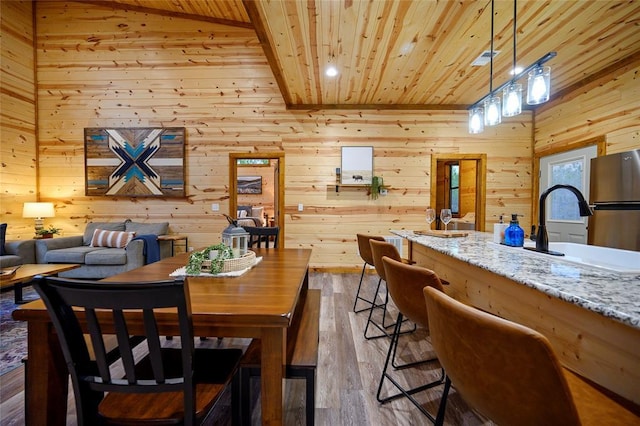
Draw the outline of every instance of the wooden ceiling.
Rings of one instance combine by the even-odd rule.
[[[490,66],[470,66],[483,51],[490,50],[491,30],[491,2],[467,0],[264,0],[114,0],[119,3],[149,11],[255,28],[285,100],[289,108],[385,108],[462,109],[482,98],[489,92]],[[594,84],[600,76],[614,71],[640,66],[640,2],[632,0],[519,0],[517,4],[517,65],[526,67],[550,51],[556,51],[558,56],[546,63],[552,68],[552,97],[558,97],[587,84]],[[513,0],[495,0],[494,27],[494,50],[500,51],[493,63],[493,87],[509,80],[513,57]],[[338,70],[338,76],[326,77],[324,69],[333,64]]]

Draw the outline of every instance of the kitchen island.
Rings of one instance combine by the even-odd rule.
[[[616,273],[605,269],[571,263],[558,257],[492,243],[492,234],[471,231],[468,236],[460,238],[445,238],[417,235],[410,231],[391,231],[409,241],[409,258],[418,264],[433,270],[450,284],[445,290],[451,296],[465,303],[537,330],[549,339],[563,365],[631,401],[640,405],[640,275]]]

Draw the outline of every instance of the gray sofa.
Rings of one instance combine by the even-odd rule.
[[[63,277],[89,279],[101,279],[140,267],[145,264],[144,241],[140,240],[130,241],[125,248],[97,247],[90,246],[95,228],[110,231],[118,231],[135,232],[136,236],[145,235],[165,235],[168,231],[169,222],[159,223],[139,223],[128,220],[123,222],[92,222],[88,223],[82,236],[76,236],[36,240],[35,255],[37,263],[77,263],[83,265],[78,268],[57,274]],[[160,258],[170,257],[171,248],[170,241],[160,241]]]
[[[23,264],[31,264],[36,263],[35,256],[35,240],[31,239],[29,240],[23,240],[7,241],[4,246],[5,252],[4,254],[0,256],[0,267],[2,268],[15,266]]]

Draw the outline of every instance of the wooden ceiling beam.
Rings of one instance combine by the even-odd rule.
[[[70,0],[75,2],[100,6],[111,8],[117,7],[143,13],[152,13],[163,16],[194,20],[205,22],[232,26],[250,29],[253,29],[253,25],[254,24],[240,21],[189,13],[185,13],[150,7],[137,5],[123,2],[117,2],[106,0]]]

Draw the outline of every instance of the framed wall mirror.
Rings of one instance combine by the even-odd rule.
[[[359,147],[348,146],[342,147],[341,166],[341,179],[340,183],[343,185],[370,185],[372,181],[373,171],[373,147]]]

